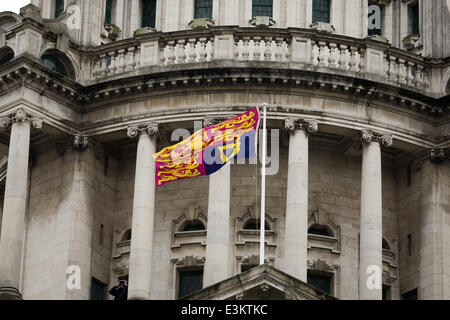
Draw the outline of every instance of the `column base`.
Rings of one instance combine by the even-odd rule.
[[[14,288],[4,287],[6,288],[0,288],[0,300],[23,300],[22,296],[18,289]]]

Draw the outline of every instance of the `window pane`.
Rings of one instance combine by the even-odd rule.
[[[272,17],[273,13],[273,1],[271,0],[253,0],[252,12],[252,16],[254,17],[259,16],[265,16]]]
[[[113,0],[107,0],[106,3],[105,19],[105,23],[107,24],[111,24],[112,22],[112,14]]]
[[[64,0],[55,0],[55,18],[58,18],[64,11]]]
[[[312,21],[313,23],[318,22],[324,22],[329,23],[330,21],[330,0],[313,0],[313,16]]]
[[[195,3],[194,18],[207,18],[212,19],[212,13],[213,1],[211,0],[196,0]]]
[[[198,270],[194,271],[179,271],[179,288],[178,297],[181,298],[193,293],[202,289],[203,285],[203,270]]]
[[[62,75],[67,76],[67,71],[63,63],[56,57],[50,54],[46,54],[41,57],[42,63],[43,61],[44,66]]]
[[[329,276],[320,275],[308,273],[307,278],[307,283],[312,286],[321,290],[329,294],[331,294],[331,277]]]
[[[155,28],[156,16],[156,0],[143,0],[142,3],[142,22],[141,26],[144,27],[150,27]]]
[[[411,34],[418,35],[419,33],[419,7],[417,3],[416,5],[412,6],[411,9],[412,23],[412,27]]]
[[[369,36],[376,35],[380,35],[381,37],[382,33],[383,19],[384,13],[384,9],[382,6],[380,9],[381,17],[378,18],[381,19],[380,24],[380,28],[368,28],[368,34]],[[369,18],[375,13],[370,14],[369,12],[368,18]]]

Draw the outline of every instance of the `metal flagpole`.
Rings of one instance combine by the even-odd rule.
[[[265,193],[266,189],[265,185],[266,167],[267,140],[266,119],[267,103],[262,104],[263,114],[263,130],[262,153],[262,169],[261,176],[262,174],[261,183],[261,211],[260,224],[261,228],[260,235],[260,265],[263,265],[265,262]]]

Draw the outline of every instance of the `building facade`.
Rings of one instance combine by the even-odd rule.
[[[450,299],[450,119],[449,115],[450,71],[450,6],[446,0],[119,0],[33,0],[18,13],[0,12],[0,208],[0,297],[4,299],[107,299],[107,291],[120,279],[129,280],[129,299],[178,299],[206,287],[197,297],[240,298],[236,290],[212,293],[211,285],[233,286],[235,277],[244,272],[246,281],[253,282],[261,273],[272,274],[275,280],[259,289],[267,293],[272,284],[289,279],[309,297],[315,298],[311,285],[339,299]],[[212,176],[178,181],[156,189],[153,153],[179,141],[176,129],[183,128],[192,133],[200,127],[235,116],[264,103],[268,103],[269,151],[266,203],[266,268],[253,269],[259,262],[260,163],[230,164]],[[279,289],[276,298],[302,299],[295,291]]]

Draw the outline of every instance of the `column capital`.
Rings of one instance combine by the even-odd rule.
[[[150,135],[151,136],[159,134],[159,124],[155,122],[151,122],[149,123],[141,123],[137,125],[132,125],[127,128],[127,134],[129,138],[135,138],[142,134],[146,133]]]
[[[26,122],[30,122],[32,126],[36,129],[42,129],[43,119],[34,116],[29,113],[26,112],[23,108],[19,108],[14,112],[5,117],[1,118],[0,121],[0,127],[6,129],[8,129],[11,125],[15,123]]]
[[[316,120],[312,119],[290,118],[289,118],[285,120],[285,129],[291,134],[295,132],[297,130],[303,130],[308,134],[316,134],[318,131],[318,123]]]
[[[441,148],[434,148],[428,149],[425,151],[419,154],[413,162],[413,166],[414,165],[416,170],[421,170],[425,161],[429,160],[431,163],[436,164],[440,164],[446,161],[446,160],[450,160],[450,148],[445,148],[439,147]]]
[[[208,116],[204,117],[203,122],[203,126],[204,128],[219,124],[219,123],[227,120],[235,116],[234,114],[230,115],[222,115]]]
[[[383,146],[388,147],[392,146],[393,142],[393,138],[392,135],[382,134],[369,129],[363,129],[361,132],[361,141],[366,143],[375,142],[381,143]]]
[[[74,150],[83,151],[87,149],[89,144],[89,139],[87,136],[81,135],[75,135],[73,138],[73,148]]]

